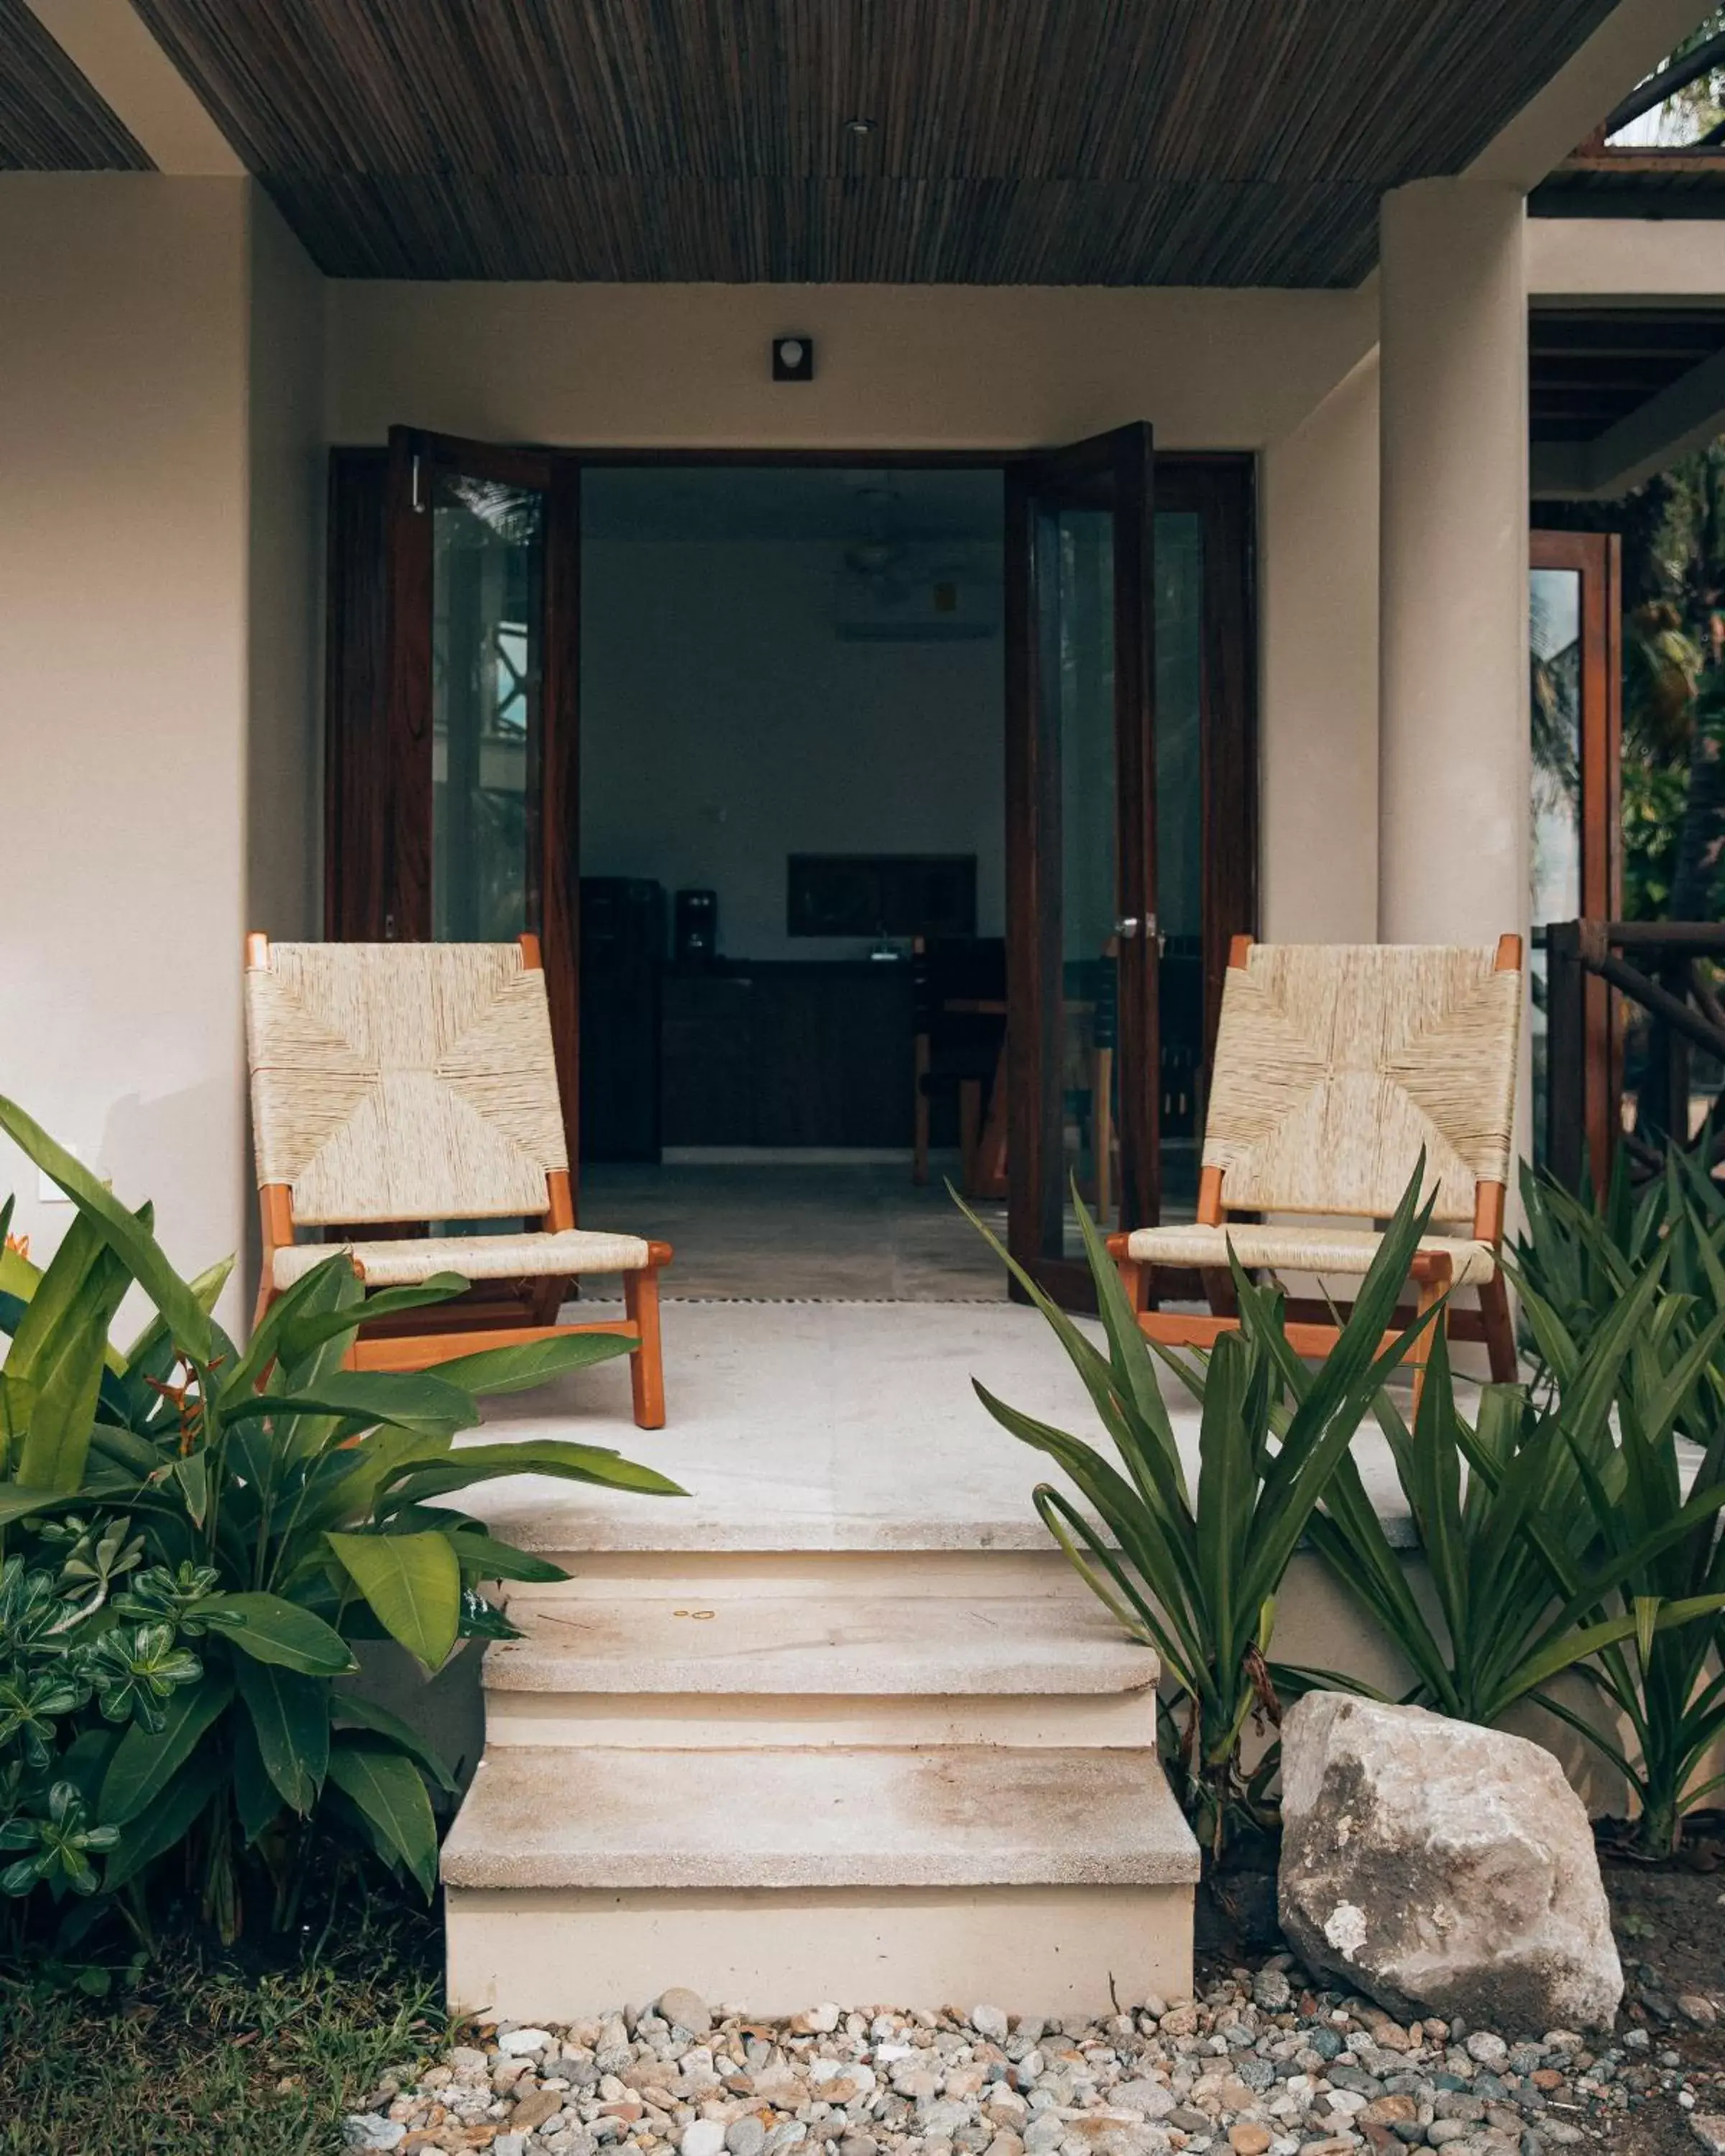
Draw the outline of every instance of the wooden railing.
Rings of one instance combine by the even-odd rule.
[[[1542,933],[1547,959],[1546,1163],[1558,1181],[1578,1189],[1586,1165],[1601,1188],[1618,1146],[1628,1148],[1632,1173],[1656,1172],[1667,1142],[1696,1150],[1711,1168],[1725,1146],[1718,1097],[1693,1131],[1697,1052],[1725,1065],[1725,1008],[1704,961],[1725,959],[1725,923],[1575,921],[1550,924]],[[1645,1050],[1638,1078],[1634,1128],[1623,1127],[1622,1033],[1612,1008],[1614,990],[1644,1012]]]

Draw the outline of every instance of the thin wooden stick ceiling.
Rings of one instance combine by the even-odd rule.
[[[1389,185],[1461,168],[1609,13],[1613,0],[135,0],[140,13],[328,273],[408,277],[1351,285],[1374,259],[1377,195]]]
[[[150,170],[150,157],[22,0],[0,0],[0,171]]]

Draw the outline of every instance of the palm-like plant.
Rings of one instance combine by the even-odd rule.
[[[1276,1602],[1287,1566],[1383,1380],[1418,1335],[1423,1320],[1383,1346],[1410,1261],[1429,1219],[1416,1173],[1394,1217],[1334,1350],[1312,1374],[1287,1351],[1282,1298],[1255,1289],[1236,1265],[1242,1327],[1221,1337],[1202,1363],[1159,1351],[1202,1399],[1195,1499],[1158,1381],[1157,1366],[1101,1238],[1081,1202],[1077,1209],[1106,1343],[1106,1353],[1048,1297],[973,1214],[969,1216],[1054,1328],[1083,1383],[1121,1464],[1117,1467],[1087,1442],[1016,1410],[977,1382],[978,1398],[1002,1426],[1062,1467],[1089,1510],[1048,1482],[1034,1490],[1035,1509],[1081,1577],[1130,1633],[1158,1650],[1166,1676],[1185,1702],[1184,1723],[1166,1718],[1163,1740],[1200,1840],[1219,1855],[1232,1823],[1266,1821],[1267,1774],[1245,1775],[1240,1750],[1249,1722],[1278,1720],[1281,1697],[1321,1682],[1357,1690],[1346,1677],[1281,1665],[1271,1658]]]
[[[1711,1611],[1686,1596],[1652,1607],[1635,1598],[1635,1584],[1698,1534],[1710,1536],[1725,1496],[1717,1476],[1703,1477],[1687,1501],[1674,1486],[1632,1518],[1620,1511],[1604,1532],[1589,1493],[1610,1452],[1613,1406],[1624,1368],[1637,1351],[1659,1282],[1656,1269],[1612,1309],[1543,1407],[1520,1386],[1486,1386],[1473,1423],[1457,1410],[1445,1340],[1435,1337],[1418,1414],[1410,1430],[1386,1394],[1375,1404],[1429,1568],[1438,1623],[1412,1588],[1351,1457],[1341,1463],[1309,1532],[1338,1583],[1397,1647],[1414,1675],[1408,1698],[1458,1718],[1490,1726],[1530,1696],[1552,1706],[1544,1688],[1567,1670],[1593,1675],[1594,1661],[1634,1638],[1682,1627]]]
[[[357,1640],[391,1636],[434,1671],[463,1637],[508,1631],[481,1584],[561,1578],[556,1568],[503,1542],[442,1501],[475,1482],[526,1471],[654,1494],[682,1494],[672,1481],[607,1448],[577,1442],[454,1445],[480,1418],[477,1401],[629,1350],[633,1342],[590,1333],[474,1353],[424,1373],[352,1373],[341,1367],[361,1322],[459,1293],[458,1276],[367,1296],[344,1258],[334,1255],[277,1301],[242,1352],[210,1316],[227,1268],[184,1282],[154,1240],[148,1209],[131,1214],[13,1103],[0,1099],[0,1126],[73,1200],[79,1212],[54,1258],[39,1274],[15,1255],[0,1286],[0,1331],[12,1335],[0,1375],[0,1532],[20,1536],[65,1592],[174,1645],[189,1642],[196,1668],[166,1686],[153,1713],[123,1728],[85,1717],[54,1770],[116,1840],[102,1880],[142,1929],[148,1918],[141,1883],[156,1861],[186,1843],[207,1915],[230,1938],[239,1925],[239,1853],[255,1848],[274,1876],[275,1920],[292,1915],[309,1822],[335,1811],[387,1861],[433,1891],[437,1840],[425,1779],[452,1789],[447,1768],[408,1725],[350,1686]],[[127,1354],[109,1347],[108,1326],[133,1281],[157,1314]],[[50,1831],[55,1819],[0,1789],[0,1815]]]

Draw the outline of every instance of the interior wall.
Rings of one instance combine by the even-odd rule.
[[[127,1204],[156,1200],[159,1235],[184,1270],[195,1270],[239,1246],[245,1147],[239,963],[246,825],[246,182],[145,176],[0,175],[0,722],[4,736],[0,833],[7,899],[0,912],[0,1085],[112,1183]],[[0,1193],[13,1188],[39,1255],[58,1242],[71,1208],[39,1199],[37,1174],[0,1139]]]
[[[841,639],[834,630],[834,593],[843,549],[839,542],[746,540],[680,542],[591,539],[583,548],[582,694],[583,870],[717,890],[722,954],[757,959],[864,955],[868,943],[786,934],[786,855],[790,853],[973,853],[978,858],[978,932],[1004,934],[1004,783],[1002,649],[1000,636],[909,641]],[[968,545],[963,551],[998,589],[1000,549]]]
[[[1372,942],[1378,936],[1378,373],[1375,352],[1361,362],[1300,427],[1266,451],[1260,479],[1262,665],[1260,750],[1261,924],[1266,940]]]

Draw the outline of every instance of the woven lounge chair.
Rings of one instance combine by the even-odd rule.
[[[355,1368],[414,1369],[491,1346],[522,1343],[567,1332],[611,1332],[639,1341],[630,1361],[635,1422],[658,1428],[665,1420],[657,1276],[673,1255],[667,1245],[576,1229],[544,977],[535,937],[510,944],[275,944],[258,933],[248,938],[245,986],[254,1128],[264,1246],[257,1313],[339,1248],[369,1286],[414,1286],[440,1271],[490,1284],[488,1312],[507,1321],[480,1331],[471,1304],[435,1305],[409,1329],[367,1330],[349,1358]],[[587,1274],[624,1276],[625,1318],[583,1326],[554,1322],[568,1283]],[[403,1235],[408,1224],[542,1216],[543,1231]],[[295,1227],[382,1224],[380,1240],[296,1244]]]
[[[1485,1342],[1494,1379],[1513,1380],[1517,1369],[1513,1332],[1498,1257],[1509,1167],[1522,984],[1521,938],[1505,935],[1496,947],[1273,946],[1235,938],[1224,990],[1194,1224],[1143,1229],[1108,1239],[1128,1296],[1148,1337],[1168,1344],[1206,1347],[1238,1323],[1228,1248],[1246,1270],[1317,1276],[1325,1285],[1365,1275],[1379,1245],[1375,1223],[1394,1211],[1424,1149],[1427,1195],[1436,1193],[1433,1223],[1451,1231],[1424,1236],[1411,1270],[1418,1312],[1457,1287],[1476,1291],[1478,1310],[1444,1310],[1450,1337]],[[1288,1337],[1301,1354],[1322,1356],[1338,1337],[1330,1304],[1290,1301]],[[1211,1313],[1189,1315],[1153,1307],[1164,1271],[1198,1270]],[[1230,1213],[1344,1216],[1352,1224],[1280,1225],[1227,1218]],[[1429,1327],[1412,1352],[1416,1394],[1432,1336]]]

